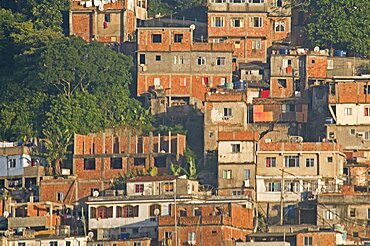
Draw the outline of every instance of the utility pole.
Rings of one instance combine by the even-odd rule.
[[[285,187],[284,180],[284,167],[281,169],[282,173],[281,178],[282,176],[281,183],[281,189],[280,206],[280,225],[283,225],[283,221],[284,207],[284,185]]]

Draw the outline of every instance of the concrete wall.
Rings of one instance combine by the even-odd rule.
[[[219,163],[253,163],[254,161],[254,150],[255,152],[254,146],[254,142],[238,141],[221,141],[218,145],[218,159]],[[232,152],[232,146],[233,144],[240,145],[240,152],[236,153]]]
[[[341,125],[327,124],[326,127],[327,135],[328,137],[334,135],[334,139],[343,146],[344,150],[351,150],[366,149],[370,150],[370,141],[365,139],[364,140],[364,136],[360,136],[357,134],[361,133],[361,134],[366,132],[370,130],[368,125],[356,125],[358,126],[350,125]]]
[[[24,174],[24,168],[30,166],[31,158],[31,156],[27,154],[21,154],[21,155],[1,156],[0,157],[0,176],[6,177],[7,176],[23,176]],[[15,161],[15,167],[10,167],[10,162],[11,160]]]
[[[56,238],[50,237],[52,238],[42,239],[37,239],[33,238],[29,239],[25,238],[9,240],[9,238],[7,244],[9,246],[18,246],[19,243],[26,243],[27,246],[50,246],[51,241],[52,242],[57,242],[57,246],[67,246],[67,241],[68,243],[69,241],[71,246],[86,246],[87,244],[87,237],[78,237],[80,238],[72,237],[64,237],[66,238],[54,237]]]
[[[369,124],[370,126],[370,114],[367,116],[365,116],[364,111],[365,108],[370,108],[370,104],[336,104],[336,124],[339,125],[360,125]],[[349,107],[351,111],[351,115],[346,115],[346,111],[348,112]]]

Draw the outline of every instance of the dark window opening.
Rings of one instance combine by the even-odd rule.
[[[137,166],[145,166],[146,158],[134,158],[134,165]]]
[[[161,43],[162,41],[162,35],[160,34],[152,34],[152,43]]]
[[[95,170],[96,166],[95,162],[95,158],[87,158],[85,159],[84,160],[84,170]]]
[[[177,43],[182,43],[183,38],[183,34],[175,34],[174,38],[174,42]]]
[[[113,169],[122,169],[122,158],[111,158],[110,168]]]
[[[277,0],[276,5],[278,7],[282,7],[283,3],[282,5],[282,0]]]
[[[154,217],[155,216],[159,216],[161,213],[161,205],[157,204],[154,204],[150,206],[150,216]]]
[[[298,13],[298,25],[303,25],[304,23],[304,13],[305,12],[301,11]]]
[[[295,80],[295,91],[301,91],[300,80]]]
[[[145,54],[140,54],[139,60],[140,64],[145,64],[146,63]]]
[[[364,94],[370,94],[370,85],[364,85]]]
[[[286,79],[278,79],[278,84],[283,87],[286,88],[287,84]]]
[[[158,156],[160,157],[155,157],[154,162],[154,166],[160,168],[165,168],[167,165],[167,156]]]
[[[113,153],[119,153],[119,139],[117,136],[115,139],[114,137],[113,149]]]
[[[186,209],[181,209],[180,212],[180,216],[184,217],[188,216],[187,215]]]
[[[161,56],[160,55],[156,55],[155,58],[156,61],[161,61]]]
[[[111,23],[111,15],[108,13],[107,12],[104,16],[104,21],[109,23],[110,21]]]
[[[329,86],[329,91],[331,95],[335,95],[336,94],[335,83],[330,83]]]

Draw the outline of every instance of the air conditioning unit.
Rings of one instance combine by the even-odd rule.
[[[359,137],[363,138],[364,136],[364,132],[358,132],[357,131],[356,136]]]
[[[251,180],[247,179],[243,181],[243,186],[245,187],[249,187],[250,185],[250,181]]]
[[[265,143],[271,143],[272,141],[272,139],[268,138],[266,138],[265,141]]]

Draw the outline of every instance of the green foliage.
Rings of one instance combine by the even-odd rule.
[[[188,148],[185,151],[184,155],[179,165],[177,165],[173,163],[171,163],[170,170],[172,174],[177,176],[182,174],[186,174],[189,179],[197,179],[197,166],[194,152]]]
[[[149,16],[154,16],[160,14],[161,16],[173,14],[184,10],[199,6],[203,6],[207,3],[206,2],[205,0],[151,0],[153,1],[149,1],[148,12],[149,10]]]
[[[316,1],[311,1],[310,7],[312,12],[307,29],[309,36],[313,44],[321,47],[328,48],[351,50],[365,55],[369,55],[370,47],[370,41],[369,37],[370,27],[370,13],[369,2],[366,0],[318,0]]]

